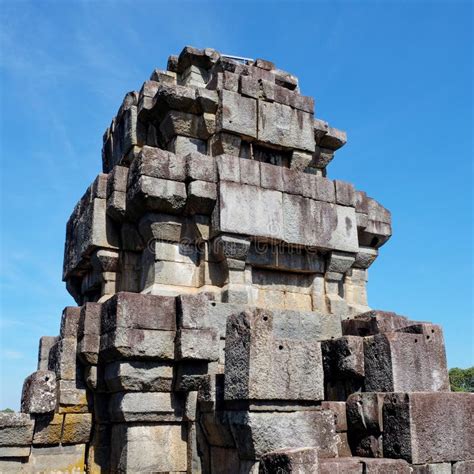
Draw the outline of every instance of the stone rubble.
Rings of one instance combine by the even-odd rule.
[[[440,326],[369,308],[367,297],[368,269],[392,234],[390,211],[348,182],[328,179],[328,166],[347,141],[346,133],[315,117],[314,99],[300,94],[298,79],[266,60],[235,59],[211,49],[184,48],[179,56],[170,56],[166,71],[155,69],[140,90],[128,93],[103,137],[102,170],[74,208],[66,227],[63,278],[78,306],[64,308],[58,336],[40,338],[37,371],[25,379],[20,413],[0,413],[0,472],[177,473],[449,473],[462,474],[474,471],[474,394],[450,393],[443,334]]]

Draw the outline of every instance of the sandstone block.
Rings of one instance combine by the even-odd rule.
[[[85,464],[86,444],[75,444],[77,445],[64,446],[42,447],[32,447],[28,465],[26,472],[58,472],[72,474],[76,472],[85,472]]]
[[[471,461],[461,461],[457,462],[452,465],[452,473],[455,474],[468,474],[474,471],[474,460],[469,460]]]
[[[282,171],[282,167],[266,163],[260,163],[260,178],[261,176],[260,186],[263,188],[279,191],[283,191],[284,189]]]
[[[328,458],[320,459],[319,462],[320,473],[323,474],[363,474],[363,465],[358,458],[346,457],[340,457],[336,458]]]
[[[35,424],[33,440],[33,445],[36,446],[60,445],[64,418],[64,414],[52,413],[42,415],[35,418]]]
[[[318,452],[316,448],[296,448],[294,449],[285,449],[268,453],[262,456],[260,460],[260,472],[264,474],[273,474],[279,472],[285,472],[299,474],[315,474],[319,472]]]
[[[178,360],[200,360],[215,361],[219,359],[219,336],[217,330],[213,328],[209,328],[205,329],[179,329],[177,336],[177,345],[176,347]]]
[[[104,360],[109,361],[124,359],[131,359],[170,360],[174,359],[174,347],[175,331],[164,331],[148,329],[134,329],[121,327],[114,330],[101,336],[100,351],[100,355]]]
[[[216,163],[214,158],[201,153],[193,152],[185,156],[185,171],[187,179],[211,182],[217,182],[217,172]]]
[[[77,337],[78,326],[81,308],[79,307],[66,307],[63,311],[61,319],[60,332],[60,338],[73,337]]]
[[[62,435],[62,444],[75,444],[88,443],[90,439],[92,427],[92,415],[87,413],[83,413],[79,414],[65,414]]]
[[[376,457],[382,457],[383,453],[382,446],[383,419],[382,412],[384,397],[383,393],[370,393],[355,393],[349,396],[347,400],[348,435],[351,448],[354,453],[359,456]]]
[[[346,336],[339,338],[322,342],[322,348],[325,374],[328,379],[333,379],[341,377],[350,377],[363,378],[365,374],[364,359],[364,342],[363,338],[355,336]]]
[[[176,330],[176,306],[175,297],[137,294],[138,293],[119,292],[106,302],[102,318],[102,334],[119,328],[148,329],[168,331],[172,331]]]
[[[188,184],[187,191],[187,205],[188,211],[192,214],[210,215],[215,205],[217,197],[217,188],[215,183],[195,180]]]
[[[375,310],[360,314],[351,319],[342,320],[342,327],[343,335],[364,336],[374,335],[388,332],[392,332],[396,330],[412,324],[406,317],[398,315],[392,312]]]
[[[166,143],[168,142],[178,135],[197,139],[206,140],[214,133],[216,129],[215,116],[212,114],[207,114],[197,115],[180,111],[170,110],[166,115],[162,121],[159,128],[161,134]]]
[[[214,296],[210,293],[202,292],[195,295],[188,295],[184,294],[179,296],[177,300],[177,307],[178,323],[180,328],[189,329],[197,329],[208,328],[212,326],[209,314],[210,302],[214,300]]]
[[[327,148],[332,150],[336,150],[342,147],[347,141],[347,137],[346,132],[337,129],[330,126],[328,126],[325,134],[321,138],[318,144],[319,145],[324,148]]]
[[[177,155],[181,156],[185,156],[189,154],[194,152],[206,154],[207,150],[207,141],[196,138],[192,138],[183,136],[176,135],[168,144],[168,150]]]
[[[21,411],[24,413],[39,414],[53,412],[56,406],[56,374],[51,371],[36,371],[25,379],[22,390],[21,405]]]
[[[181,237],[182,229],[184,221],[182,217],[167,214],[147,213],[139,220],[139,231],[144,241],[148,243],[152,240],[160,240],[174,242],[179,242]]]
[[[216,159],[217,171],[220,181],[229,181],[237,183],[241,182],[240,181],[240,161],[241,161],[238,157],[230,155],[219,155]]]
[[[240,183],[245,184],[256,186],[260,186],[260,162],[252,160],[246,159],[240,159]]]
[[[146,211],[150,211],[175,214],[180,213],[184,208],[186,201],[186,188],[184,183],[145,176],[141,176],[129,189],[127,193],[127,211],[130,210],[132,216],[138,216]]]
[[[441,331],[438,327],[431,329],[431,334],[414,334],[403,332],[386,333],[364,338],[365,370],[366,377],[365,386],[366,391],[450,391],[444,343]]]
[[[300,448],[309,446],[317,448],[320,458],[337,456],[337,439],[334,426],[334,419],[332,413],[328,411],[302,411],[281,413],[261,412],[251,412],[239,411],[227,412],[227,418],[241,459],[253,460],[258,459],[266,453],[277,450],[292,448]]]
[[[138,361],[116,361],[106,365],[104,375],[104,380],[109,391],[115,392],[120,391],[141,391],[145,392],[152,391],[171,391],[173,380],[173,368],[172,364],[164,362]]]
[[[187,465],[186,429],[179,424],[117,424],[112,426],[112,435],[111,470],[119,472],[185,472]],[[159,445],[161,449],[155,449]]]
[[[76,380],[57,380],[57,390],[59,405],[57,412],[62,413],[82,413],[88,411],[88,407],[87,394],[84,385],[80,382]]]
[[[76,338],[67,337],[69,338],[59,339],[58,341],[53,347],[50,352],[49,363],[49,370],[55,371],[56,378],[64,380],[75,380],[77,375],[77,359],[76,355],[77,347],[77,342]]]
[[[12,446],[6,447],[0,446],[0,472],[10,472],[10,468],[14,472],[21,472],[21,465],[23,460],[18,458],[28,458],[30,454],[31,450],[31,446]]]
[[[109,410],[111,421],[116,422],[166,422],[181,421],[183,415],[184,403],[184,399],[171,393],[163,392],[131,392],[129,393],[121,392],[110,395]]]
[[[49,359],[49,355],[51,348],[55,345],[58,340],[58,336],[42,336],[39,342],[38,359],[38,363],[37,370],[48,370]]]
[[[27,446],[31,444],[33,438],[34,420],[28,414],[22,413],[10,413],[0,412],[0,447],[21,446]]]
[[[291,107],[277,103],[264,102],[260,99],[258,110],[258,140],[275,145],[313,152],[315,144],[314,140],[313,123],[313,118],[312,114],[291,108]]]
[[[407,462],[401,459],[386,459],[362,458],[360,460],[364,468],[364,473],[371,474],[384,474],[388,472],[392,474],[409,474],[412,472],[410,467]]]
[[[299,172],[303,172],[310,164],[312,160],[312,154],[307,152],[303,152],[298,150],[294,150],[292,154],[291,163],[291,169]]]
[[[226,335],[225,386],[225,399],[230,400],[310,400],[314,401],[323,399],[323,380],[322,361],[320,343],[315,341],[277,338],[273,336],[274,315],[261,309],[253,312],[247,311],[228,318]]]
[[[335,419],[335,424],[336,432],[345,432],[348,428],[346,412],[346,402],[336,401],[324,401],[320,404],[322,409],[329,410],[333,412]]]
[[[449,462],[473,459],[474,436],[472,415],[474,411],[474,395],[469,393],[422,393],[392,393],[385,396],[383,411],[383,450],[385,456],[400,458],[414,464]]]
[[[238,134],[246,137],[257,138],[257,104],[255,100],[251,98],[241,96],[240,94],[226,90],[222,90],[220,96],[221,101],[217,116],[217,120],[218,130],[226,131]]]
[[[451,463],[429,463],[431,464],[413,465],[411,467],[412,471],[411,472],[415,474],[452,474],[452,472],[456,472],[453,465],[453,471],[451,468]]]

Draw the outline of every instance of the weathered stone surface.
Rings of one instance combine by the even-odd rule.
[[[23,385],[21,401],[21,411],[24,413],[39,414],[53,412],[56,406],[56,375],[54,372],[45,370],[46,371],[37,371],[26,378]]]
[[[253,99],[244,97],[234,92],[223,90],[220,95],[221,102],[219,107],[217,123],[218,129],[238,134],[243,136],[255,138],[257,135],[257,102]]]
[[[322,410],[320,411],[302,411],[283,413],[259,412],[247,412],[241,411],[227,412],[227,418],[241,459],[258,459],[265,453],[286,448],[298,448],[310,446],[318,448],[319,457],[337,457],[337,439],[334,426],[334,419],[332,413],[328,411]]]
[[[142,237],[147,244],[154,239],[173,242],[179,242],[181,236],[184,218],[167,214],[147,213],[139,220],[139,231]]]
[[[164,392],[171,391],[173,380],[173,368],[172,364],[166,362],[132,361],[127,362],[123,361],[116,361],[106,365],[104,376],[104,380],[107,386],[108,390],[113,392],[120,391],[162,391]]]
[[[323,357],[325,373],[327,378],[352,377],[363,378],[365,374],[364,361],[364,342],[363,338],[355,336],[345,336],[334,340],[323,341],[322,345]]]
[[[61,440],[62,444],[75,444],[88,443],[90,439],[92,426],[92,415],[87,413],[75,414],[65,414]]]
[[[13,470],[14,465],[15,466],[14,462],[16,461],[20,464],[23,460],[19,460],[19,458],[28,458],[30,454],[31,450],[31,446],[12,446],[6,447],[0,446],[0,472],[8,472],[10,466]],[[3,470],[2,462],[8,461],[9,459],[11,463],[6,470]],[[18,470],[21,470],[21,467],[18,467]]]
[[[170,360],[174,359],[174,346],[175,332],[146,329],[117,328],[111,332],[102,335],[100,345],[100,356],[107,361],[138,358],[139,359]]]
[[[408,320],[405,316],[401,316],[394,313],[376,310],[375,310],[360,314],[351,319],[342,320],[342,327],[343,335],[352,336],[367,336],[390,332],[397,330],[412,324],[412,321]]]
[[[127,393],[121,392],[110,395],[109,411],[112,422],[168,422],[181,421],[183,415],[184,403],[184,399],[180,398],[176,395],[164,392],[159,392]]]
[[[365,370],[366,379],[364,388],[368,391],[380,391],[384,392],[397,391],[450,391],[449,382],[443,336],[439,326],[431,325],[425,325],[430,327],[429,334],[422,334],[403,332],[384,333],[364,338]]]
[[[217,199],[217,191],[216,184],[209,182],[196,180],[191,182],[188,186],[187,191],[187,204],[188,212],[195,214],[209,215],[211,214]]]
[[[320,342],[295,339],[279,338],[273,335],[274,318],[272,312],[257,310],[252,312],[248,311],[228,318],[226,335],[225,386],[225,399],[230,400],[244,400],[248,399],[265,400],[309,400],[314,401],[323,399],[323,375]]]
[[[284,449],[268,453],[267,453],[261,457],[260,462],[259,472],[265,474],[272,474],[280,472],[285,472],[299,474],[317,474],[319,471],[318,452],[316,448],[297,448],[295,449]]]
[[[453,471],[451,468],[451,463],[430,463],[432,464],[412,465],[411,467],[412,471],[411,472],[415,474],[450,474],[455,471],[453,465]]]
[[[60,332],[60,338],[73,337],[77,337],[78,326],[79,322],[80,313],[81,309],[78,307],[66,307],[63,311],[61,319]]]
[[[385,393],[354,393],[348,397],[347,402],[348,435],[351,448],[355,455],[373,457],[382,457],[382,441],[383,423],[382,410]]]
[[[462,461],[454,463],[453,462],[452,469],[452,473],[455,474],[469,474],[474,471],[474,460],[470,460],[466,461]]]
[[[383,410],[383,450],[385,456],[404,459],[413,464],[448,462],[473,459],[474,435],[473,427],[474,395],[469,393],[422,393],[394,393],[385,395]]]
[[[57,380],[57,389],[59,406],[57,411],[60,413],[82,413],[88,411],[88,404],[87,395],[84,384],[77,380],[61,380]]]
[[[57,342],[58,338],[57,336],[42,336],[39,341],[38,358],[38,363],[37,370],[48,370],[49,356],[50,351],[53,346]]]
[[[71,474],[85,471],[85,460],[86,444],[75,444],[77,445],[65,446],[43,447],[32,447],[28,465],[25,469],[25,472],[58,472]]]
[[[217,172],[216,163],[214,158],[201,153],[194,152],[189,154],[185,158],[185,174],[188,179],[205,181],[210,182],[217,182]]]
[[[323,409],[332,411],[334,415],[335,419],[335,424],[336,432],[345,432],[348,428],[346,412],[346,402],[334,401],[324,401],[320,404]]]
[[[313,152],[315,144],[314,140],[313,123],[313,115],[278,103],[271,103],[260,100],[258,110],[258,140],[266,143]]]
[[[185,428],[177,424],[149,424],[145,425],[135,424],[115,424],[112,429],[112,435],[111,470],[119,472],[185,472],[187,466],[186,433]],[[161,449],[155,449],[161,445]]]
[[[63,414],[53,413],[42,415],[42,416],[35,417],[35,424],[33,441],[33,445],[38,446],[59,445],[61,442],[61,438],[63,426],[64,416]]]
[[[327,458],[319,459],[320,474],[363,474],[364,467],[358,458],[346,457],[340,457],[336,458]]]
[[[102,334],[119,328],[150,329],[168,331],[174,331],[176,328],[176,305],[174,297],[136,294],[137,293],[119,292],[106,302],[102,318]]]
[[[32,442],[34,426],[34,420],[28,414],[22,413],[10,413],[0,412],[0,447],[19,446],[29,446]]]
[[[49,361],[49,370],[54,371],[58,379],[65,380],[75,380],[77,375],[77,359],[76,355],[77,347],[77,339],[69,337],[68,338],[60,339],[58,341],[53,347],[50,352]]]
[[[139,216],[147,211],[151,211],[174,214],[179,214],[184,208],[186,201],[186,188],[184,184],[180,182],[146,176],[142,176],[128,189],[127,196],[127,213],[129,210],[132,216]]]
[[[176,347],[178,360],[200,360],[215,361],[219,359],[219,335],[216,329],[212,328],[207,328],[203,329],[179,329],[177,336],[177,342]]]

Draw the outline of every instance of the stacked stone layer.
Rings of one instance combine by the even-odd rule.
[[[393,313],[371,310],[366,299],[367,270],[391,235],[390,211],[348,183],[327,178],[327,167],[337,150],[346,143],[346,134],[314,116],[314,99],[300,94],[297,78],[264,60],[245,60],[227,57],[215,51],[186,47],[178,57],[170,57],[166,71],[155,70],[139,91],[128,94],[104,136],[103,169],[75,207],[67,224],[63,279],[79,306],[64,309],[58,337],[41,337],[37,370],[24,381],[20,414],[0,414],[0,472],[82,472],[294,473],[471,472],[474,468],[473,395],[450,393],[442,329],[438,325],[414,321]]]

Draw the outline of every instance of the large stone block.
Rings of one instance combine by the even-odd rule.
[[[151,391],[171,391],[173,380],[173,365],[165,362],[137,361],[116,361],[106,365],[104,376],[104,380],[107,386],[108,390],[113,392],[120,391],[142,391],[146,392]]]
[[[92,414],[87,413],[75,414],[65,414],[64,420],[61,439],[62,444],[75,444],[88,443],[90,439],[92,427]]]
[[[112,429],[111,471],[118,472],[185,472],[187,467],[187,454],[186,429],[179,424],[115,424]]]
[[[474,459],[474,395],[470,393],[420,393],[397,393],[387,394],[384,400],[383,413],[383,450],[385,456],[404,459],[413,464],[448,462]]]
[[[61,319],[60,330],[60,338],[73,337],[73,338],[77,337],[78,328],[79,320],[81,309],[80,307],[66,307],[63,311]]]
[[[435,325],[423,324],[424,330],[420,333],[397,332],[381,334],[364,338],[365,370],[365,390],[386,392],[395,391],[449,391],[450,389],[444,343],[441,328]]]
[[[49,370],[54,371],[58,379],[65,380],[75,380],[77,376],[77,370],[78,370],[76,353],[77,349],[77,339],[69,337],[68,338],[60,339],[58,341],[53,347],[50,352],[49,361]]]
[[[49,355],[51,348],[55,345],[58,340],[58,336],[42,336],[39,341],[38,358],[38,363],[37,370],[48,370],[49,359]]]
[[[82,413],[88,411],[88,406],[87,393],[84,384],[77,380],[57,380],[57,390],[59,406],[57,411],[60,413]]]
[[[246,311],[228,318],[226,335],[225,386],[225,399],[230,400],[284,400],[315,401],[323,399],[323,374],[320,342],[310,340],[275,337],[273,333],[274,317],[272,313],[258,309],[252,312]]]
[[[372,310],[368,312],[360,314],[351,319],[346,319],[342,321],[342,327],[343,335],[348,336],[360,336],[364,337],[388,332],[392,332],[407,326],[414,324],[407,317],[398,315],[396,313],[376,310]]]
[[[104,360],[109,361],[124,359],[129,359],[174,360],[174,346],[175,332],[146,329],[117,328],[111,332],[102,335],[100,345],[100,355]]]
[[[35,425],[33,441],[33,445],[38,446],[44,446],[59,445],[61,442],[61,438],[64,418],[64,414],[53,413],[42,415],[42,416],[35,417]]]
[[[198,360],[215,361],[219,359],[219,335],[216,329],[212,328],[205,328],[201,329],[181,329],[178,331],[177,338],[176,351],[178,360]]]
[[[241,96],[240,94],[226,90],[222,90],[220,94],[220,104],[217,116],[217,129],[238,134],[247,137],[256,138],[257,134],[257,103],[254,99]]]
[[[214,302],[214,295],[206,292],[202,292],[195,295],[191,294],[187,295],[187,294],[180,295],[177,300],[177,307],[178,323],[180,328],[189,329],[199,329],[212,327],[209,314],[210,302]]]
[[[267,102],[260,100],[258,110],[258,140],[262,142],[285,147],[298,149],[313,152],[315,147],[313,125],[313,115],[309,113],[294,109],[288,106],[277,103]]]
[[[102,309],[102,304],[98,303],[85,303],[81,309],[78,331],[78,340],[77,349],[78,355],[85,364],[97,364],[100,345],[101,317]]]
[[[106,302],[102,318],[102,333],[106,333],[119,328],[148,329],[168,331],[172,331],[176,330],[176,305],[174,297],[149,295],[125,292],[119,292]]]
[[[382,457],[383,453],[382,444],[383,420],[382,411],[385,394],[381,393],[366,392],[364,393],[354,393],[348,397],[347,402],[348,438],[353,453],[359,456],[378,457]]]
[[[187,192],[187,208],[189,213],[194,214],[210,215],[211,214],[217,199],[217,191],[216,184],[214,183],[203,181],[193,181],[188,185]]]
[[[211,182],[217,182],[217,170],[214,157],[208,156],[204,154],[194,152],[189,154],[185,158],[185,170],[187,179]]]
[[[98,248],[115,249],[119,247],[119,239],[113,224],[106,215],[106,199],[96,198],[91,198],[89,190],[77,205],[70,218],[67,224],[66,231],[66,238],[63,271],[63,279],[65,280],[76,272],[80,272],[86,264],[89,257],[93,251]]]
[[[214,225],[218,224],[218,230],[225,232],[255,236],[282,239],[283,223],[282,193],[277,191],[258,188],[254,186],[242,185],[231,182],[221,182],[219,185],[219,211],[218,222],[214,222]]]
[[[31,444],[33,437],[34,423],[34,419],[30,417],[30,415],[23,413],[10,413],[0,412],[0,447],[19,446],[27,446]]]
[[[181,421],[184,409],[184,397],[167,392],[132,392],[128,393],[122,392],[111,394],[109,405],[109,412],[111,421],[116,422],[168,422]]]
[[[263,474],[288,473],[301,474],[317,474],[319,471],[318,452],[316,448],[295,448],[293,449],[284,449],[277,451],[266,453],[260,460],[259,472]]]
[[[74,474],[78,472],[85,472],[85,464],[86,444],[77,444],[69,446],[39,447],[32,447],[28,465],[24,471],[38,473],[46,472],[50,473],[57,472],[70,474]]]
[[[25,379],[22,390],[21,405],[21,409],[22,413],[41,414],[52,412],[55,410],[57,398],[56,391],[56,374],[51,371],[36,371]]]
[[[317,411],[301,411],[281,413],[261,412],[251,412],[239,411],[227,412],[227,418],[241,459],[253,460],[261,458],[264,454],[272,451],[290,448],[314,447],[318,449],[319,457],[337,457],[337,438],[334,426],[334,417],[330,411],[323,410]]]
[[[174,214],[178,214],[182,212],[186,203],[186,188],[184,183],[175,181],[146,176],[142,176],[128,189],[127,196],[127,212],[133,218],[138,217],[147,211],[151,211]]]

